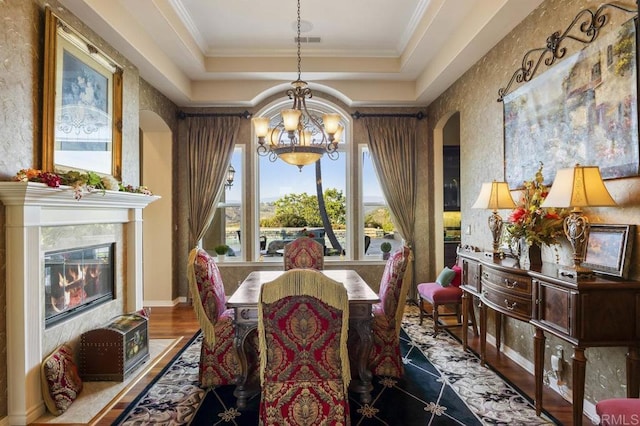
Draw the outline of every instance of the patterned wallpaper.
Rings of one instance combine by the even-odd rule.
[[[504,179],[503,161],[495,161],[503,158],[503,117],[502,104],[496,101],[498,97],[498,89],[506,85],[528,50],[545,46],[546,38],[556,31],[563,31],[582,8],[596,9],[601,3],[597,1],[573,0],[548,0],[532,13],[435,101],[429,106],[429,117],[435,126],[456,111],[460,111],[461,143],[461,178],[463,230],[470,226],[471,234],[463,233],[463,243],[486,248],[491,246],[490,235],[486,227],[487,212],[469,208],[476,198],[481,182]],[[588,359],[585,395],[587,400],[594,403],[603,398],[625,396],[625,348],[595,348],[585,351]],[[607,181],[607,186],[619,204],[617,208],[590,209],[587,213],[592,222],[613,223],[636,223],[640,213],[640,194],[637,190],[640,177]],[[503,343],[533,363],[533,328],[525,323],[508,320],[503,335]],[[558,344],[564,348],[567,374],[564,379],[571,386],[570,357],[573,352],[571,346],[547,335],[545,371],[549,369],[549,357]],[[636,237],[631,272],[632,279],[640,279],[640,238]],[[611,11],[611,22],[604,28],[604,33],[615,27],[632,16]],[[567,243],[562,246],[560,257],[562,263],[569,263],[570,249]],[[570,42],[565,45],[570,49],[567,56],[579,48]],[[546,249],[543,254],[546,260],[552,260],[553,253]],[[633,2],[627,1],[622,3],[634,7]],[[539,72],[543,72],[547,69],[543,66]],[[487,329],[492,333],[493,325]]]
[[[139,76],[137,69],[124,57],[95,34],[79,20],[64,9],[57,0],[0,0],[0,9],[2,13],[2,24],[0,31],[0,116],[0,179],[9,180],[20,168],[40,167],[42,107],[42,84],[44,29],[44,7],[48,4],[59,17],[80,32],[99,48],[116,61],[124,69],[123,94],[123,182],[135,185],[139,182],[138,96]],[[5,262],[6,264],[4,225],[0,229],[0,304],[3,313],[0,323],[0,418],[7,415],[6,327],[5,317],[6,303]],[[4,207],[0,206],[0,223],[4,224]]]

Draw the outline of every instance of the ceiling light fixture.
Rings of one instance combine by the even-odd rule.
[[[272,128],[269,117],[256,117],[252,119],[258,142],[257,153],[262,156],[267,156],[271,162],[279,158],[289,164],[295,165],[301,170],[303,166],[312,164],[319,160],[325,153],[333,160],[338,158],[337,147],[344,128],[340,123],[340,115],[335,113],[324,114],[321,119],[315,116],[308,111],[306,104],[306,98],[312,98],[311,89],[307,87],[307,82],[301,80],[301,33],[300,0],[297,1],[297,68],[298,78],[291,83],[292,87],[286,91],[286,95],[294,101],[291,109],[282,110],[280,119]]]

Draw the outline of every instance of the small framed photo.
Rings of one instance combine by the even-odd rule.
[[[601,224],[591,224],[588,239],[583,266],[591,269],[595,272],[625,278],[627,277],[635,233],[635,225]]]

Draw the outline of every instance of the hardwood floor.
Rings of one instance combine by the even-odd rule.
[[[199,328],[191,304],[181,304],[175,307],[152,307],[149,323],[149,335],[150,339],[171,338],[182,338],[180,342],[173,348],[140,380],[133,386],[127,390],[126,394],[112,407],[102,411],[91,424],[104,425],[110,425],[127,406],[162,369],[187,342]],[[487,345],[487,362],[504,377],[528,395],[533,397],[534,391],[534,383],[533,376],[507,357],[498,353],[493,345]],[[572,425],[572,406],[554,391],[547,391],[544,395],[543,405],[546,410],[564,425]],[[473,351],[479,352],[479,339],[469,333],[469,344]],[[452,328],[452,332],[460,337],[461,328]],[[588,418],[584,416],[583,425],[591,424]]]
[[[181,338],[181,341],[162,358],[146,375],[127,391],[123,398],[119,400],[117,404],[99,415],[100,418],[92,424],[99,425],[110,425],[135,398],[153,379],[184,346],[194,334],[199,330],[199,326],[195,316],[193,307],[189,304],[180,304],[172,308],[170,307],[152,307],[148,325],[149,339]]]

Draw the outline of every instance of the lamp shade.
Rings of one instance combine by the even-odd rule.
[[[500,209],[508,209],[515,208],[516,206],[511,195],[507,182],[500,182],[494,181],[487,183],[483,183],[478,198],[472,206],[472,208],[493,209],[493,210]]]
[[[266,117],[255,117],[251,119],[254,126],[255,133],[257,137],[266,137],[267,135],[268,130],[269,126],[269,119]]]
[[[541,207],[559,207],[557,208],[615,206],[616,203],[611,196],[603,182],[598,166],[584,166],[576,165],[575,167],[562,169],[558,170],[551,188]]]

